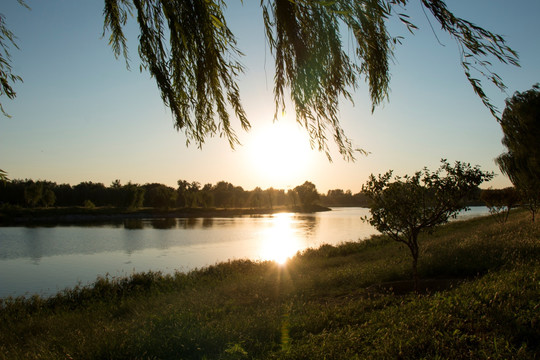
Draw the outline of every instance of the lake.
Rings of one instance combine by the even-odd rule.
[[[195,218],[132,220],[116,223],[86,226],[25,227],[0,227],[0,297],[30,295],[35,293],[46,296],[78,284],[87,285],[96,280],[97,276],[127,276],[135,272],[156,271],[171,273],[178,270],[184,272],[231,259],[273,260],[282,263],[289,257],[307,248],[316,248],[323,244],[337,244],[348,241],[358,241],[378,232],[359,218],[370,214],[367,208],[335,208],[331,211],[312,214],[281,213],[270,215],[245,216],[225,218]],[[489,213],[485,207],[474,207],[462,214],[458,218],[473,217]]]

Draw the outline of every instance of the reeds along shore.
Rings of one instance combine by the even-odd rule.
[[[422,238],[419,271],[424,287],[420,293],[413,292],[408,284],[410,277],[410,261],[407,248],[380,235],[363,242],[347,243],[336,247],[327,245],[298,255],[283,266],[270,262],[232,261],[189,272],[164,275],[157,273],[136,274],[126,279],[100,278],[93,286],[67,290],[51,298],[3,299],[0,314],[0,359],[171,359],[294,359],[497,358],[536,359],[540,348],[540,226],[531,222],[527,212],[515,211],[503,226],[490,217],[454,222]]]

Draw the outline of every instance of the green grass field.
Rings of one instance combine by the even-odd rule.
[[[5,359],[449,359],[538,359],[540,352],[540,225],[531,223],[528,212],[511,213],[509,222],[502,226],[489,217],[451,223],[422,238],[419,265],[422,289],[419,293],[411,292],[410,271],[411,261],[407,248],[380,236],[366,241],[305,251],[282,266],[269,262],[233,261],[190,272],[167,275],[156,273],[137,274],[125,279],[98,279],[93,286],[68,290],[51,298],[5,299],[0,305],[0,358]]]

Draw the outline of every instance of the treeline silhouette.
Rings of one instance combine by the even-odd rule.
[[[252,190],[247,190],[225,181],[221,181],[215,184],[208,184],[202,185],[197,182],[189,182],[185,180],[179,180],[177,188],[157,183],[149,183],[142,185],[130,183],[124,184],[117,180],[107,187],[102,183],[82,182],[77,185],[63,184],[58,184],[48,181],[12,180],[0,184],[0,205],[7,206],[32,207],[71,207],[75,206],[96,207],[140,208],[145,207],[165,209],[176,208],[265,208],[269,209],[286,206],[302,206],[318,204],[324,206],[368,206],[368,199],[361,193],[354,194],[349,190],[345,191],[340,189],[329,190],[325,195],[317,192],[315,185],[308,181],[303,184],[288,190],[269,188],[264,190],[258,187]]]

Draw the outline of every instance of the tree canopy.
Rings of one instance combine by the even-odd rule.
[[[285,108],[285,99],[289,90],[298,122],[309,132],[312,146],[326,153],[329,158],[328,138],[332,138],[344,159],[353,159],[355,150],[340,125],[338,107],[341,97],[352,101],[351,93],[365,80],[368,86],[373,109],[388,97],[390,80],[390,64],[395,46],[400,43],[400,37],[389,33],[387,25],[389,19],[397,17],[412,34],[416,29],[407,10],[408,0],[343,0],[329,1],[307,0],[261,0],[260,4],[268,45],[275,59],[274,91],[276,114]],[[138,50],[141,60],[141,70],[147,70],[155,80],[164,102],[172,111],[176,128],[186,134],[187,141],[202,146],[206,138],[216,135],[225,137],[233,147],[238,141],[230,118],[234,112],[244,130],[251,126],[242,105],[237,79],[244,70],[241,61],[242,54],[224,16],[225,0],[104,0],[104,35],[108,35],[110,45],[116,57],[124,57],[129,68],[129,57],[125,27],[130,18],[135,18],[139,28],[139,43]],[[492,71],[490,59],[494,58],[502,63],[518,65],[517,54],[507,46],[503,38],[453,14],[442,0],[421,0],[421,5],[458,44],[463,69],[468,80],[482,101],[496,117],[497,111],[484,92],[480,78],[491,82],[499,88],[505,89],[500,77]],[[15,46],[14,36],[5,25],[4,18],[0,17],[0,96],[15,97],[12,84],[22,79],[11,73],[9,46]],[[351,34],[354,41],[354,50],[350,56],[341,42],[343,29]]]
[[[416,28],[406,13],[409,0],[365,0],[359,1],[341,0],[329,2],[310,0],[260,0],[268,44],[275,58],[275,79],[274,90],[276,113],[285,108],[285,90],[289,89],[295,109],[297,121],[307,129],[313,146],[329,154],[327,140],[330,133],[344,159],[354,159],[354,148],[341,127],[338,115],[338,105],[341,97],[351,100],[351,91],[358,87],[362,78],[367,82],[373,107],[379,105],[388,95],[390,79],[390,65],[394,47],[401,39],[388,33],[387,20],[396,15],[412,33]],[[164,102],[169,106],[176,120],[175,127],[185,132],[189,142],[193,139],[200,147],[207,136],[218,134],[228,139],[232,147],[238,142],[226,107],[231,107],[245,130],[250,126],[242,106],[236,80],[243,68],[239,60],[241,54],[234,35],[228,27],[223,11],[227,3],[223,0],[105,0],[105,16],[104,33],[110,34],[109,40],[116,56],[129,57],[123,29],[131,13],[136,17],[140,29],[139,48],[142,64],[155,79]],[[517,65],[517,54],[505,44],[504,38],[452,14],[443,0],[421,0],[422,6],[429,11],[442,28],[457,41],[465,74],[474,90],[495,116],[496,110],[482,89],[481,81],[475,78],[478,73],[503,90],[504,86],[499,76],[491,71],[490,56],[502,62]],[[355,51],[352,57],[344,52],[341,33],[344,25],[355,39]]]
[[[306,210],[313,206],[320,196],[316,188],[315,184],[306,180],[303,184],[295,187],[294,190],[298,196],[299,201],[301,206]]]
[[[540,84],[535,84],[531,90],[523,92],[517,92],[510,98],[506,100],[506,105],[500,123],[504,135],[502,141],[503,145],[507,148],[507,152],[502,154],[495,160],[502,172],[508,176],[516,188],[520,192],[533,216],[540,205],[540,146],[539,142],[540,136]]]

